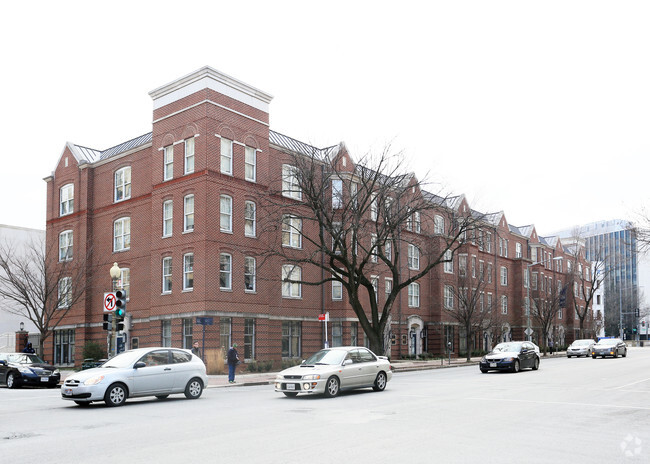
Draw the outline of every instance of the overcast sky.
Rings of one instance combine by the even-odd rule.
[[[650,108],[650,2],[548,1],[351,2],[261,1],[127,1],[97,2],[63,1],[3,2],[0,35],[2,46],[2,109],[1,113],[2,155],[0,224],[45,228],[45,178],[52,171],[67,141],[102,150],[151,131],[152,109],[151,90],[208,65],[273,95],[270,111],[271,129],[319,147],[345,142],[353,157],[380,150],[389,142],[395,151],[403,150],[407,168],[441,185],[446,192],[466,195],[473,207],[483,212],[504,211],[509,223],[520,226],[534,223],[542,236],[581,223],[618,218],[635,218],[644,205],[650,206],[648,185]]]

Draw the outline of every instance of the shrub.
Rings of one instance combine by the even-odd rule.
[[[217,375],[226,373],[227,369],[225,361],[225,355],[224,350],[220,349],[205,349],[205,361],[207,373],[210,375]]]
[[[97,360],[106,358],[106,351],[99,343],[90,341],[85,344],[83,348],[82,355],[84,359],[88,358],[92,358],[93,360]]]

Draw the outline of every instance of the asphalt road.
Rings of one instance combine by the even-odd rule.
[[[84,409],[61,399],[58,390],[0,388],[0,462],[92,463],[200,463],[204,462],[251,463],[432,463],[617,463],[650,462],[650,348],[630,349],[628,358],[608,359],[543,359],[539,371],[481,374],[477,366],[397,373],[384,392],[368,390],[346,393],[335,399],[312,397],[286,398],[268,386],[207,389],[199,400],[187,400],[181,395],[162,401],[154,399],[130,400],[121,408],[109,408],[100,403]]]

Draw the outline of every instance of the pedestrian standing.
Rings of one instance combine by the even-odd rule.
[[[199,346],[199,342],[197,341],[195,341],[191,350],[192,354],[193,354],[200,358],[201,356]]]
[[[35,354],[35,351],[33,347],[31,342],[27,344],[23,351],[23,353],[26,353]]]
[[[553,339],[551,339],[553,338],[549,339],[549,350],[551,355],[553,355],[553,348],[554,344],[553,343]]]
[[[235,371],[236,367],[240,362],[236,348],[238,344],[234,343],[227,353],[227,360],[229,371],[228,379],[230,383],[235,383]]]

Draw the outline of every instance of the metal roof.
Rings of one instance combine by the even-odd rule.
[[[309,156],[316,156],[322,158],[332,155],[338,151],[338,145],[320,149],[290,137],[271,130],[269,132],[269,142],[292,152]]]

